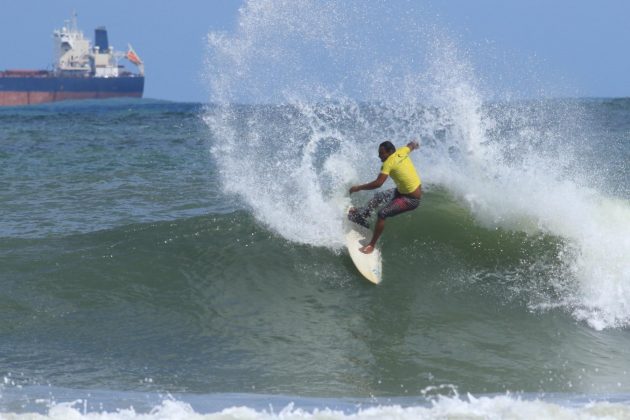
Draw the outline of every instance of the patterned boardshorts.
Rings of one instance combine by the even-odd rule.
[[[400,194],[395,188],[376,193],[372,199],[363,207],[359,209],[354,213],[349,216],[350,220],[367,227],[367,220],[375,209],[384,203],[388,203],[377,212],[378,218],[383,219],[395,216],[402,213],[416,209],[420,203],[420,199]]]

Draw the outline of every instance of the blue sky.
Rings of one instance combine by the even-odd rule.
[[[498,55],[509,73],[509,61],[513,58],[520,71],[530,64],[538,79],[549,79],[551,84],[562,82],[574,96],[599,97],[630,97],[630,24],[626,21],[630,15],[630,1],[618,0],[587,1],[583,0],[462,0],[402,1],[395,0],[389,7],[402,9],[420,6],[433,16],[436,23],[446,28],[472,56],[477,45],[485,45],[483,54],[471,60],[480,68],[488,54]],[[238,22],[238,11],[244,1],[194,0],[118,0],[98,1],[76,0],[21,0],[3,2],[0,24],[1,44],[0,69],[28,68],[32,69],[45,68],[52,62],[52,30],[61,27],[73,10],[77,11],[79,26],[88,37],[92,38],[95,26],[105,25],[109,32],[110,43],[118,49],[124,49],[130,42],[146,64],[146,77],[145,97],[178,101],[207,102],[210,98],[203,81],[204,59],[207,52],[205,38],[209,31],[233,33]]]

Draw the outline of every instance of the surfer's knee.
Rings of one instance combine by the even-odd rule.
[[[384,209],[379,210],[377,214],[378,219],[384,221],[389,215],[387,210],[385,209],[387,208],[382,208]]]

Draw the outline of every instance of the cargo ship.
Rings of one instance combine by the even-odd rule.
[[[144,86],[144,64],[129,43],[127,52],[116,51],[109,45],[107,30],[102,26],[95,29],[94,46],[78,28],[76,13],[74,13],[61,29],[53,31],[54,59],[51,70],[8,70],[0,71],[0,106],[15,106],[67,100],[94,99],[121,97],[142,97]],[[136,66],[137,72],[131,72],[118,62],[125,58]]]

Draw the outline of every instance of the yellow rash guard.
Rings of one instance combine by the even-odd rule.
[[[380,172],[391,177],[395,183],[398,191],[402,194],[408,194],[416,190],[421,184],[421,180],[417,172],[409,155],[411,151],[409,147],[406,146],[399,148],[387,158],[383,164]]]

